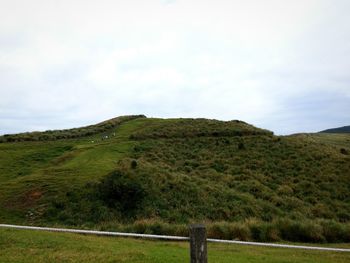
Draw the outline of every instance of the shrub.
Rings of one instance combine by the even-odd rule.
[[[214,223],[209,225],[207,231],[208,238],[209,237],[213,238],[226,239],[231,239],[232,236],[231,235],[230,230],[229,223],[223,222],[217,222],[219,223]]]
[[[252,238],[257,241],[263,242],[267,242],[276,241],[280,240],[280,235],[279,231],[276,226],[270,223],[262,222],[256,222],[252,223],[248,223],[250,230]]]
[[[340,151],[340,153],[345,155],[349,155],[348,149],[347,151],[345,148],[341,148]]]
[[[247,225],[246,225],[243,223],[232,223],[230,227],[231,234],[231,238],[233,239],[237,239],[242,241],[246,241],[251,239],[251,234],[250,230]]]
[[[239,142],[238,145],[238,149],[240,150],[244,150],[245,148],[245,146],[243,142]]]
[[[336,222],[332,220],[330,221],[326,221],[324,219],[321,223],[323,230],[323,234],[327,242],[335,243],[338,242],[349,242],[350,240],[350,230],[348,226],[347,228],[347,225]]]
[[[293,221],[284,219],[277,222],[277,226],[281,234],[282,239],[297,242],[325,242],[325,238],[322,232],[322,227],[314,221]]]
[[[137,161],[136,160],[132,160],[131,163],[131,167],[132,169],[136,169],[137,165]]]
[[[140,208],[142,203],[145,196],[145,190],[139,181],[133,176],[129,173],[125,173],[120,171],[114,171],[104,178],[101,182],[98,187],[98,191],[102,200],[111,208],[115,208],[119,210],[124,214],[128,216],[132,216],[137,209]]]

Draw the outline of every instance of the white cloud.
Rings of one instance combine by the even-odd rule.
[[[310,94],[340,94],[350,100],[349,76],[350,60],[350,6],[347,1],[311,0],[280,1],[276,0],[262,1],[254,0],[242,1],[226,0],[214,1],[184,0],[170,1],[158,0],[144,1],[138,0],[122,1],[116,0],[66,1],[38,1],[0,0],[0,92],[0,133],[21,131],[34,128],[29,124],[40,118],[39,128],[65,127],[89,123],[122,114],[141,113],[163,117],[205,117],[223,119],[240,119],[285,133],[294,130],[295,110],[312,110],[316,108],[289,108],[290,103]],[[344,116],[342,122],[350,122],[349,116]],[[281,128],[274,124],[277,115]],[[320,100],[318,107],[322,109],[324,100]],[[321,121],[331,124],[330,119]],[[309,114],[304,118],[313,118]]]

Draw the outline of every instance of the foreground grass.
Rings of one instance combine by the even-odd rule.
[[[41,232],[26,230],[0,229],[0,262],[146,262],[189,262],[189,244],[186,242],[171,242],[149,241],[135,239],[104,237],[62,233]],[[299,250],[276,248],[267,248],[246,246],[227,244],[208,244],[209,262],[252,262],[315,262],[324,263],[328,262],[337,263],[350,261],[350,253],[342,252],[332,252]],[[337,244],[337,247],[350,247],[348,243],[341,245]]]

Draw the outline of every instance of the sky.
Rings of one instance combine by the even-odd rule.
[[[173,118],[182,117],[228,120],[239,119],[281,135],[303,132],[315,132],[329,128],[350,125],[350,1],[346,0],[141,0],[30,0],[0,0],[0,134],[70,128],[93,124],[119,115],[144,114],[149,117]]]

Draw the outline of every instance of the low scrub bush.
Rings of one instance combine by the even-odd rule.
[[[327,221],[321,220],[320,223],[322,227],[324,236],[328,243],[329,242],[333,243],[342,242],[350,242],[350,225],[348,224],[342,224],[335,221]]]
[[[322,226],[315,221],[295,221],[284,219],[278,221],[276,223],[279,230],[281,234],[281,239],[297,242],[314,242],[321,243],[327,241],[323,235],[323,231]]]
[[[123,212],[124,216],[133,216],[136,214],[137,210],[141,208],[146,194],[145,190],[139,181],[138,178],[129,173],[124,173],[120,171],[114,171],[104,178],[98,186],[98,192],[100,197],[102,201],[106,203],[108,207],[119,210]]]
[[[230,224],[226,222],[216,222],[218,223],[213,223],[208,225],[207,229],[207,233],[208,237],[212,238],[225,239],[232,239],[232,232],[230,226]]]
[[[246,223],[249,227],[252,239],[255,240],[263,242],[267,242],[278,241],[281,239],[280,234],[278,227],[274,224],[267,222],[258,221],[254,220],[250,220],[246,222]]]

